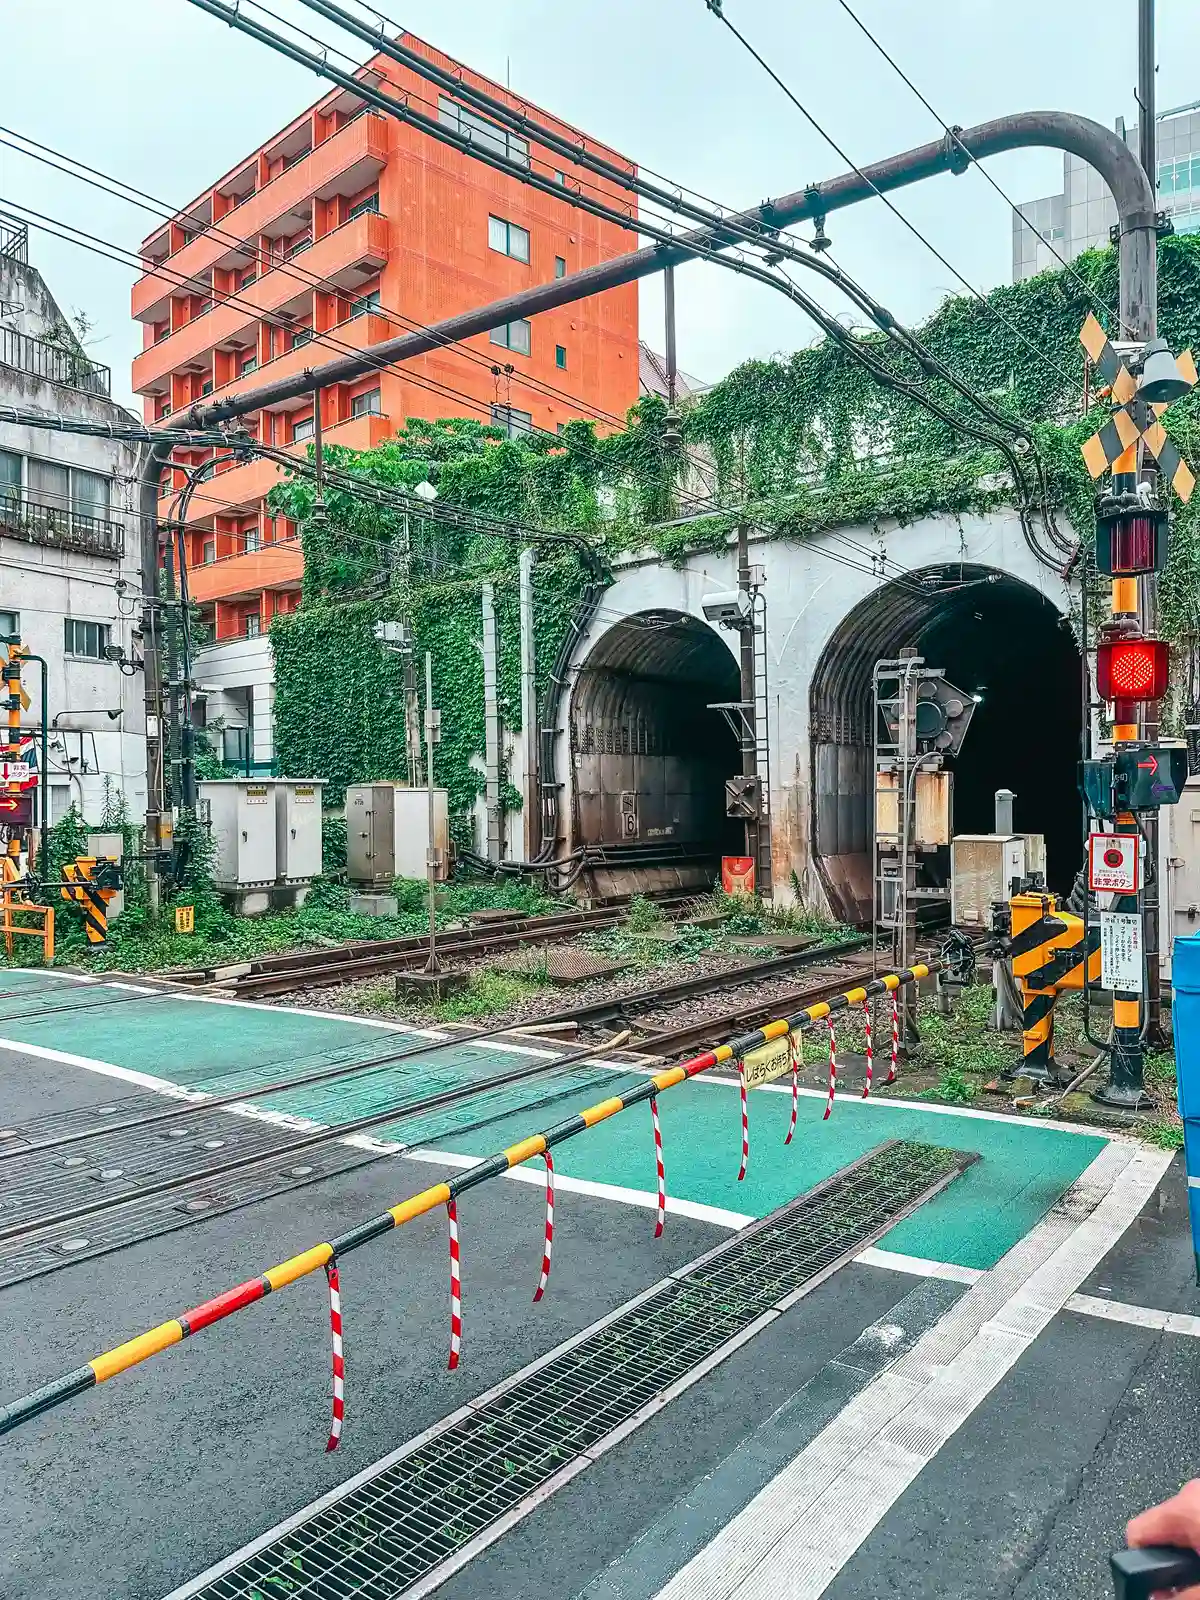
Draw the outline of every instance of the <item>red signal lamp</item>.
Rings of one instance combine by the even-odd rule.
[[[1135,704],[1162,700],[1168,691],[1170,656],[1168,642],[1135,637],[1102,639],[1097,648],[1097,688],[1101,699],[1116,704],[1115,721],[1126,724],[1136,719]]]
[[[1101,496],[1096,509],[1096,571],[1111,577],[1129,577],[1161,571],[1166,566],[1168,518],[1165,510],[1142,502],[1135,496]]]

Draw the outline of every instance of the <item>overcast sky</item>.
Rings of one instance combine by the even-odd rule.
[[[722,202],[745,205],[842,172],[846,167],[698,0],[380,0],[386,12],[412,31],[645,164]],[[180,206],[317,97],[323,86],[310,75],[181,0],[0,0],[5,52],[3,123]],[[855,10],[948,122],[969,125],[1011,111],[1053,107],[1087,114],[1111,126],[1116,115],[1136,118],[1136,0],[851,0]],[[939,126],[833,0],[724,0],[726,10],[855,163],[877,159],[936,137]],[[710,265],[693,264],[677,274],[681,367],[712,381],[745,358],[792,350],[815,336],[812,326],[779,296]],[[830,217],[836,258],[904,320],[917,321],[961,285],[878,201]],[[896,203],[963,276],[981,288],[1009,279],[1012,229],[1006,204],[974,169],[963,178],[942,177],[901,193]],[[97,327],[93,354],[114,368],[114,394],[129,401],[129,362],[141,343],[127,311],[133,271],[42,233],[32,240],[32,257],[65,309],[82,308]],[[155,219],[0,146],[0,195],[134,249]],[[1195,0],[1158,0],[1159,109],[1200,99],[1200,9]],[[1062,155],[1035,150],[995,159],[988,169],[1011,198],[1020,202],[1061,189]],[[661,349],[661,292],[654,280],[642,285],[642,335]],[[355,44],[292,0],[271,0],[273,7],[352,50]]]

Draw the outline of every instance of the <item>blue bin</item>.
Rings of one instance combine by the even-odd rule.
[[[1172,964],[1172,1019],[1176,1054],[1178,1108],[1184,1123],[1184,1151],[1188,1185],[1189,1211],[1198,1282],[1200,1278],[1200,933],[1174,940]]]

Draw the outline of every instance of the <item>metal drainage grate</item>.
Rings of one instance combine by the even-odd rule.
[[[800,1198],[726,1242],[516,1382],[476,1401],[472,1415],[453,1422],[280,1537],[175,1593],[173,1600],[256,1600],[277,1595],[292,1600],[390,1600],[417,1585],[427,1592],[485,1543],[497,1523],[651,1402],[701,1376],[701,1369],[764,1314],[777,1314],[959,1174],[975,1156],[919,1143],[887,1143]]]

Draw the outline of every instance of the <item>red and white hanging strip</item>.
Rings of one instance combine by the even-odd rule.
[[[899,1006],[898,989],[894,989],[892,993],[891,1036],[891,1051],[889,1073],[885,1083],[891,1084],[896,1081],[897,1075],[898,1050],[899,1042]]]
[[[827,1105],[824,1114],[823,1120],[828,1120],[833,1109],[836,1085],[836,1041],[834,1024],[832,1016],[826,1016],[829,1039],[829,1081]]]
[[[339,1275],[336,1261],[331,1259],[324,1268],[328,1283],[332,1342],[332,1358],[333,1390],[331,1427],[325,1453],[335,1451],[341,1439],[344,1420],[344,1365]]]
[[[460,1257],[456,1202],[452,1196],[447,1203],[447,1211],[449,1230],[451,1336],[448,1368],[453,1371],[459,1364],[462,1334],[461,1287]]]
[[[749,1141],[748,1096],[744,1062],[738,1060],[742,1132],[742,1141],[741,1162],[738,1178],[739,1182],[744,1180],[748,1167]]]
[[[543,1155],[546,1169],[546,1212],[544,1250],[539,1282],[533,1298],[535,1303],[541,1300],[547,1285],[551,1269],[554,1223],[554,1172],[553,1159],[550,1151],[546,1150]]]
[[[798,1030],[789,1034],[789,1050],[791,1065],[792,1091],[790,1120],[789,1127],[785,1140],[785,1146],[791,1143],[797,1123],[799,1092],[799,1074],[803,1061],[803,1036]]]
[[[866,1073],[863,1094],[864,1099],[869,1097],[873,1083],[873,1065],[874,1055],[873,1051],[871,1001],[867,997],[863,1002],[864,1020]]]
[[[664,1230],[666,1207],[666,1188],[665,1169],[661,1131],[656,1097],[651,1096],[649,1103],[651,1109],[655,1151],[657,1182],[657,1211],[655,1233],[655,1238],[660,1237]]]

